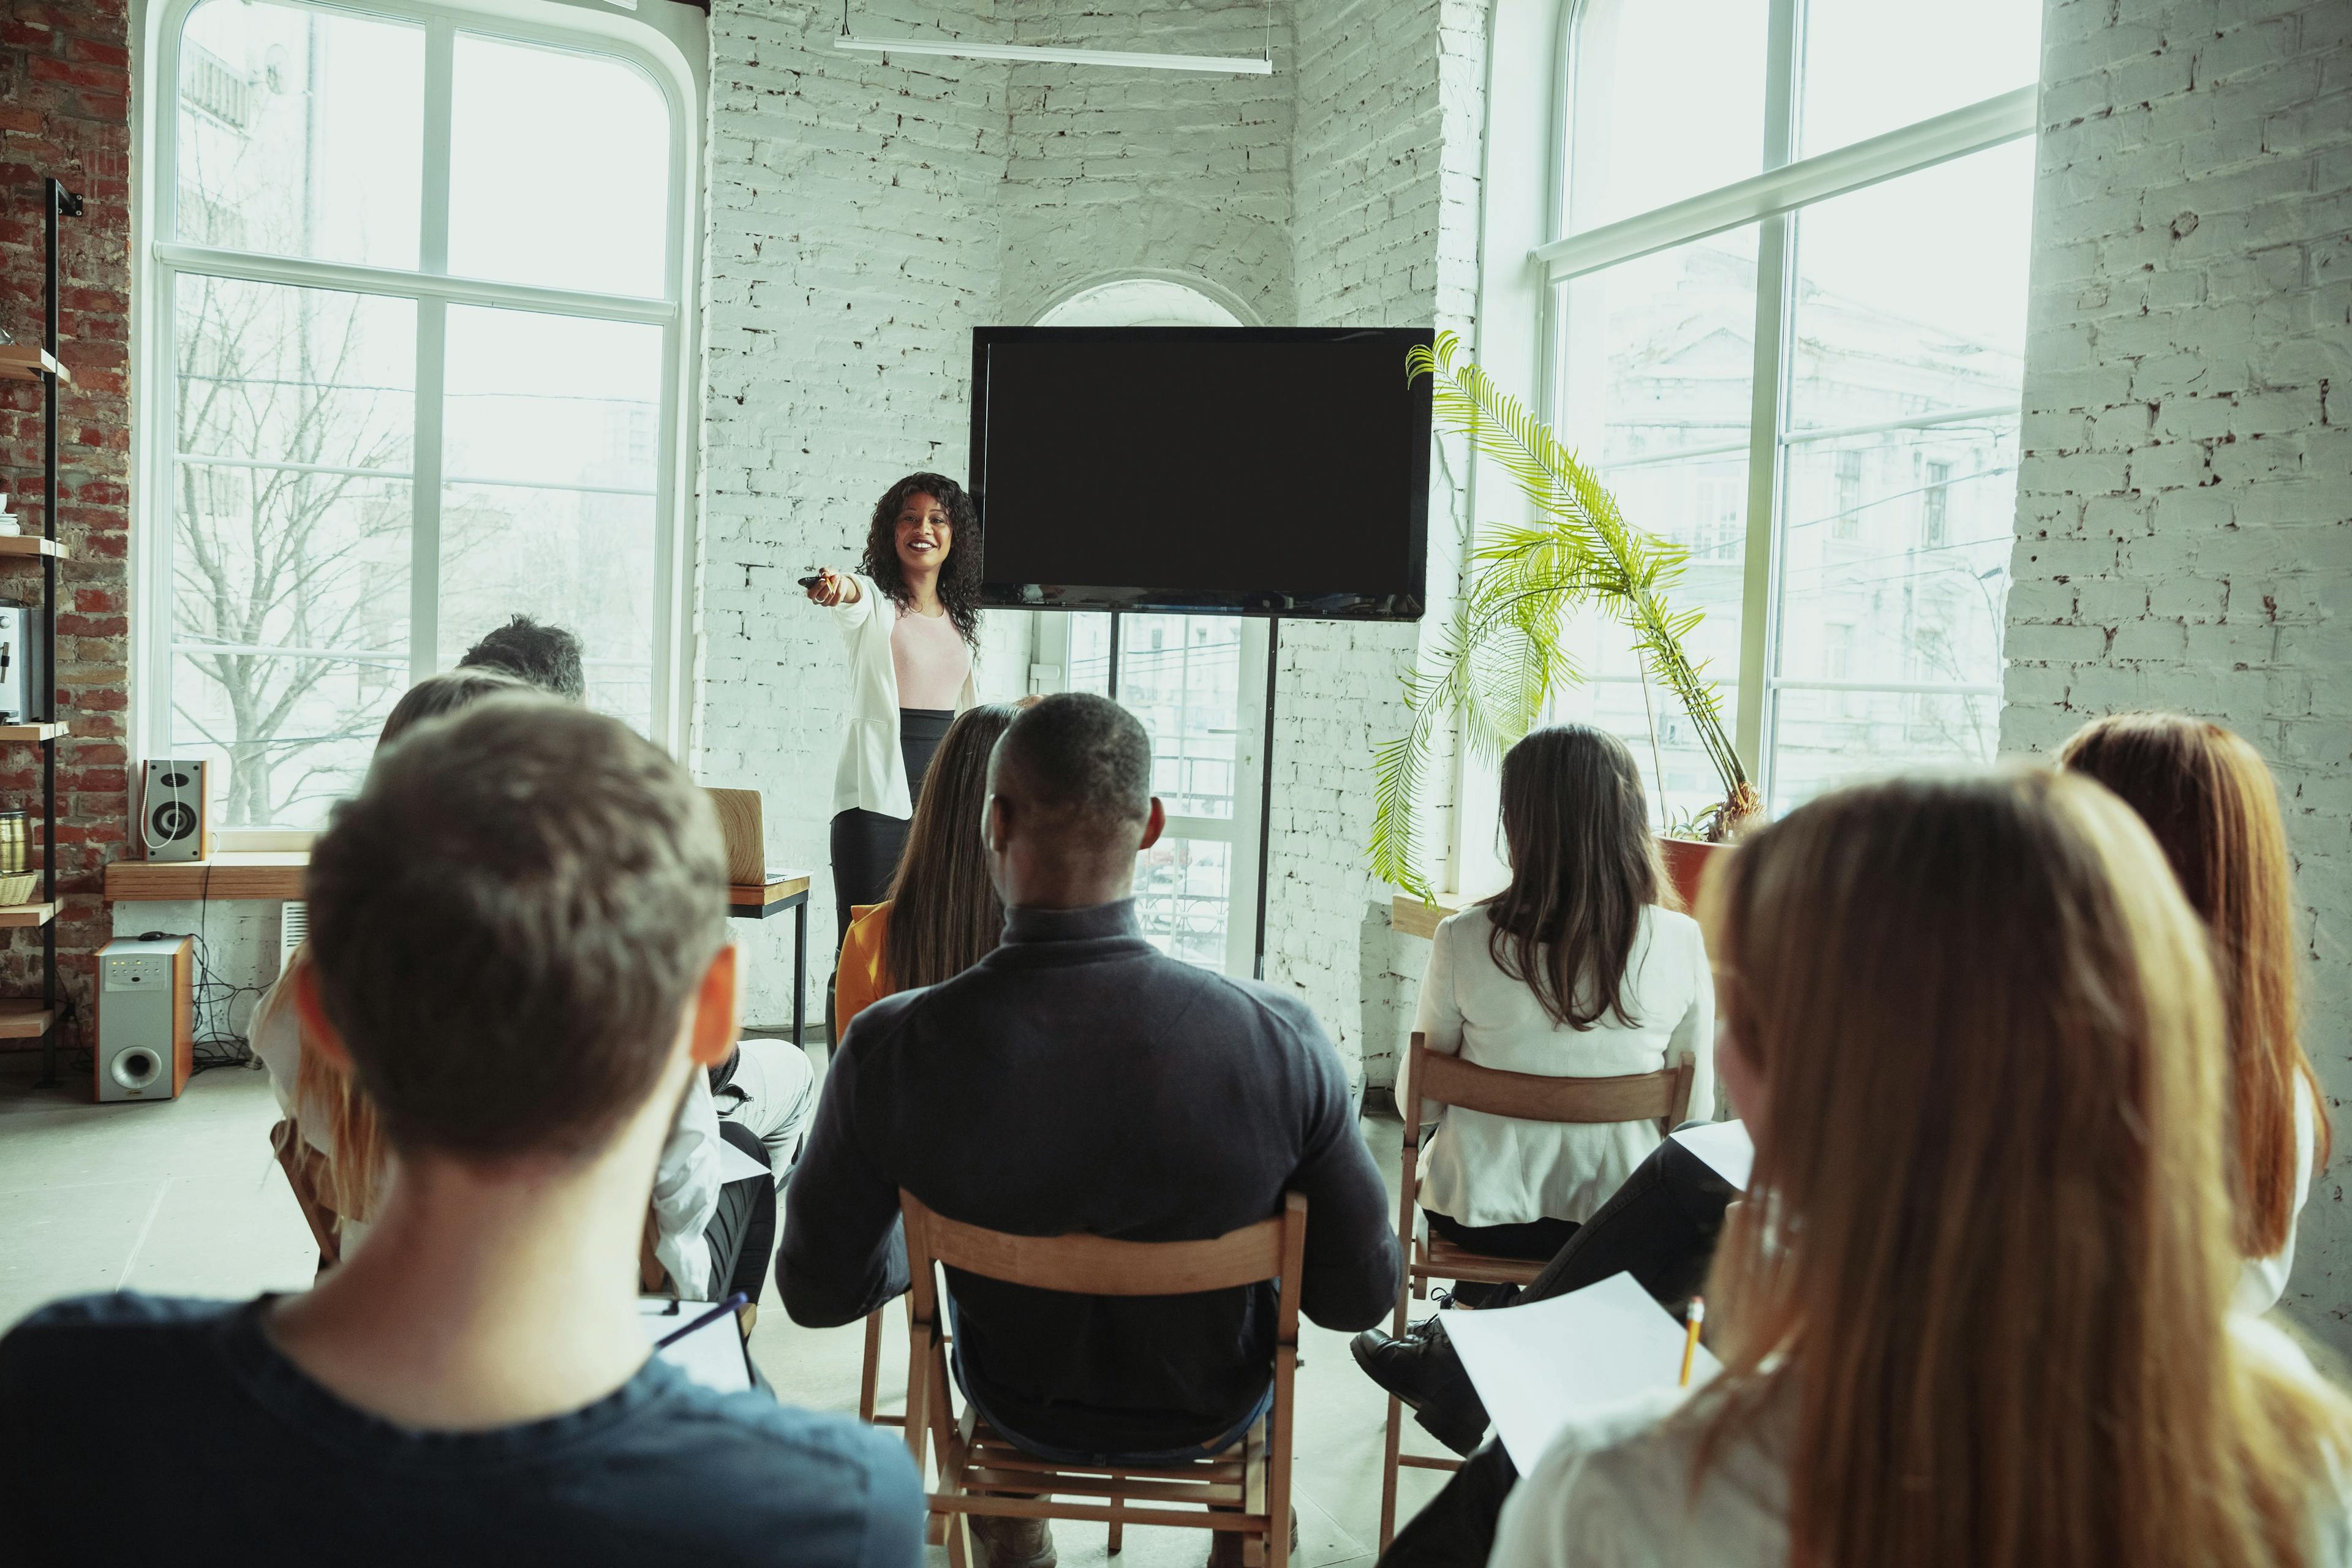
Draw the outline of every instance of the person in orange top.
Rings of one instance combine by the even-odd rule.
[[[989,875],[981,826],[990,754],[1018,710],[1013,705],[991,704],[969,708],[949,728],[926,773],[903,853],[893,878],[888,900],[856,909],[841,949],[835,992],[835,1038],[845,1037],[856,1015],[882,996],[945,981],[967,968],[999,944],[1004,911]]]

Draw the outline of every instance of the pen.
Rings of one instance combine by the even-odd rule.
[[[1680,1371],[1679,1386],[1687,1387],[1690,1384],[1695,1356],[1705,1315],[1704,1300],[1695,1296],[1690,1302],[1685,1313],[1686,1333]]]
[[[750,1299],[746,1293],[739,1291],[732,1294],[706,1313],[657,1341],[655,1347],[657,1352],[664,1349],[710,1323],[747,1304]],[[1687,1364],[1685,1370],[1685,1383],[1687,1379]]]

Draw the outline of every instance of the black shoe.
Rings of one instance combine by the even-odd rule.
[[[1488,1415],[1445,1336],[1433,1329],[1426,1335],[1397,1339],[1375,1329],[1359,1333],[1350,1342],[1351,1352],[1368,1376],[1412,1409],[1421,1426],[1457,1455],[1467,1456],[1476,1447],[1488,1424]]]

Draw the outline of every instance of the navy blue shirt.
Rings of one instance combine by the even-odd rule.
[[[199,1560],[341,1568],[373,1563],[520,1564],[788,1564],[797,1568],[914,1568],[921,1558],[924,1504],[904,1441],[845,1417],[782,1407],[766,1394],[717,1394],[656,1359],[609,1396],[563,1416],[511,1427],[458,1434],[410,1431],[341,1401],[280,1354],[261,1326],[268,1299],[240,1304],[120,1295],[62,1301],[37,1311],[0,1340],[0,1560],[16,1563],[162,1563]]]
[[[1344,1068],[1310,1009],[1293,994],[1167,958],[1141,936],[1130,900],[1078,910],[1012,910],[1000,947],[949,982],[879,999],[856,1017],[829,1068],[819,1111],[789,1192],[777,1276],[788,1311],[810,1327],[846,1323],[908,1286],[898,1189],[948,1217],[1021,1236],[1086,1234],[1145,1242],[1206,1239],[1279,1214],[1288,1190],[1309,1201],[1300,1305],[1314,1321],[1335,1330],[1370,1327],[1393,1310],[1399,1264],[1390,1199],[1361,1138]],[[1171,1297],[1091,1298],[1042,1291],[949,1271],[959,1370],[969,1394],[1007,1437],[1084,1454],[1153,1452],[1213,1440],[1250,1413],[1267,1387],[1277,1302],[1270,1285]]]

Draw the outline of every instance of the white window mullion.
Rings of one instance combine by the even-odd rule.
[[[1788,214],[1776,214],[1759,222],[1748,455],[1748,490],[1743,554],[1741,637],[1734,747],[1759,791],[1769,792],[1768,683],[1777,631],[1778,511],[1782,488],[1779,433],[1787,378],[1787,329],[1793,280],[1793,220]],[[1800,0],[1772,0],[1768,28],[1763,154],[1767,173],[1785,167],[1792,156],[1800,102],[1799,81],[1803,19]]]
[[[415,419],[414,427],[410,606],[410,675],[420,680],[438,668],[438,613],[446,302],[431,297],[418,300],[416,324]],[[433,275],[447,274],[455,26],[446,18],[428,21],[426,33],[420,218],[420,271]]]

